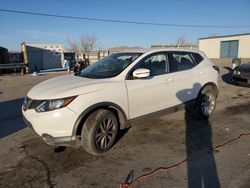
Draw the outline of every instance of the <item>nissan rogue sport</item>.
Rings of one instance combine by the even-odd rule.
[[[194,111],[202,118],[208,118],[213,112],[215,108],[218,91],[218,81],[219,69],[204,55],[198,51],[188,50],[166,49],[157,49],[141,52],[126,52],[114,53],[102,59],[82,70],[79,76],[74,75],[70,75],[53,78],[38,84],[29,91],[25,99],[22,107],[22,111],[25,122],[39,135],[43,138],[44,142],[50,145],[65,146],[80,143],[86,151],[95,155],[101,154],[111,148],[117,136],[119,130],[129,127],[141,118],[150,117],[165,113],[174,112],[180,109],[187,105],[191,104]]]

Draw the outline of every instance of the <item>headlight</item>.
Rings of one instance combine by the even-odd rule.
[[[233,75],[238,76],[242,75],[240,74],[242,73],[238,70],[234,70],[233,73]]]
[[[67,98],[51,100],[46,100],[40,103],[35,109],[37,112],[44,112],[58,109],[66,106],[72,102],[76,97],[69,97]]]

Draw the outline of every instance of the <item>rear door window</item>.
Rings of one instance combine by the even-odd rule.
[[[181,71],[190,69],[194,67],[198,64],[197,60],[200,61],[198,58],[196,61],[196,59],[193,54],[194,53],[188,52],[173,52],[169,55],[171,56],[171,61],[174,71]]]
[[[199,64],[202,60],[203,62],[203,58],[200,54],[196,53],[191,53],[192,56],[196,62],[196,64]]]

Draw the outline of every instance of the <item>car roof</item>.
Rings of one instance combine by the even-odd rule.
[[[118,53],[149,53],[158,52],[167,51],[165,52],[170,51],[186,52],[201,53],[200,51],[196,50],[189,49],[175,48],[159,48],[155,49],[147,49],[133,50],[129,50],[117,52]]]

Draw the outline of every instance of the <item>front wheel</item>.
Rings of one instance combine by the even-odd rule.
[[[207,87],[203,88],[197,99],[197,100],[196,106],[197,114],[203,118],[207,119],[210,115],[211,116],[215,109],[216,105],[217,92],[216,91],[212,86],[205,86]]]
[[[110,111],[105,109],[99,109],[91,114],[87,119],[84,124],[82,129],[81,138],[81,143],[84,149],[88,152],[95,155],[99,155],[105,152],[110,149],[113,145],[117,135],[118,129],[118,122],[116,117],[113,112]]]

